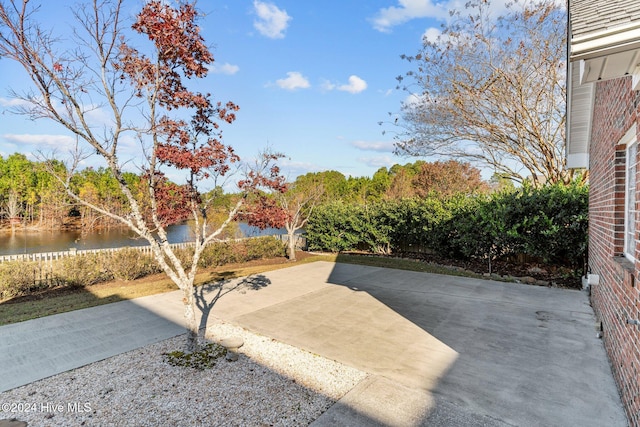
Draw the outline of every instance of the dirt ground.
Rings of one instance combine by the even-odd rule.
[[[550,265],[534,260],[517,260],[502,259],[500,260],[494,260],[491,265],[491,273],[502,277],[523,278],[533,283],[533,279],[540,284],[543,282],[547,282],[549,286],[564,288],[581,289],[581,271],[562,266]],[[419,259],[423,261],[438,265],[457,267],[479,274],[485,275],[489,273],[489,265],[487,261],[474,259],[470,260],[459,260],[451,259],[434,254],[418,253],[406,253],[403,257],[414,259]]]

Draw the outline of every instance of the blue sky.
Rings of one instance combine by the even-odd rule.
[[[199,23],[206,42],[213,46],[215,65],[204,83],[205,90],[212,92],[215,99],[224,102],[230,100],[241,106],[236,122],[223,128],[225,142],[233,146],[244,160],[267,146],[288,156],[280,162],[285,174],[292,179],[307,172],[337,170],[348,176],[371,176],[379,167],[416,160],[393,155],[393,135],[389,132],[384,136],[379,121],[389,120],[388,112],[398,112],[407,94],[395,89],[396,77],[411,69],[411,65],[400,58],[400,54],[414,54],[419,49],[423,35],[434,35],[451,8],[460,7],[465,2],[422,0],[272,0],[199,0],[198,7],[206,14]],[[64,147],[71,139],[69,134],[43,120],[33,122],[5,111],[12,101],[8,89],[24,90],[26,82],[23,72],[7,59],[0,61],[0,155],[5,156],[14,152],[33,153],[39,148]],[[51,26],[73,22],[67,9],[58,6],[44,10]],[[133,15],[140,2],[134,1],[125,9]]]

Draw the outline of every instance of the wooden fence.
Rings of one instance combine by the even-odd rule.
[[[151,246],[133,246],[131,247],[126,247],[78,250],[74,248],[67,251],[63,251],[39,253],[24,254],[4,255],[0,255],[0,263],[15,261],[38,261],[41,263],[47,262],[51,263],[56,260],[81,255],[101,253],[112,253],[122,249],[135,249],[147,254],[151,254]],[[296,248],[301,249],[306,249],[306,237],[302,235],[296,234]],[[169,244],[174,249],[183,249],[193,246],[195,242]],[[270,235],[284,243],[288,242],[288,234]],[[254,238],[268,236],[257,236],[255,237],[249,237],[249,239]],[[233,239],[237,241],[242,239]]]

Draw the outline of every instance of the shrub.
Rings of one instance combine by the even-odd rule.
[[[386,225],[388,229],[388,238],[394,252],[419,251],[433,247],[434,233],[442,221],[451,216],[451,210],[457,199],[449,201],[433,196],[422,199],[416,198],[409,198],[391,202],[387,202],[381,205],[381,218],[379,222]]]
[[[181,263],[183,268],[187,270],[191,268],[193,263],[194,248],[190,246],[185,248],[178,248],[173,251],[175,255]],[[166,261],[170,263],[170,259]]]
[[[230,263],[235,259],[233,248],[233,242],[216,242],[206,246],[201,255],[198,264],[200,268],[214,267]]]
[[[108,269],[105,262],[104,255],[98,254],[85,254],[60,259],[55,266],[55,275],[61,283],[72,286],[82,287],[111,280],[113,279],[113,275]]]
[[[443,222],[435,233],[437,237],[434,247],[445,254],[458,258],[481,258],[490,261],[501,256],[523,254],[538,258],[548,263],[579,267],[582,263],[587,251],[588,201],[588,190],[586,186],[574,185],[568,186],[555,185],[536,189],[526,186],[522,188],[477,199],[455,211],[451,218]]]
[[[319,206],[313,211],[306,228],[308,247],[312,250],[323,250],[333,252],[361,249],[374,251],[384,249],[388,244],[385,226],[378,227],[379,214],[376,208],[353,204],[349,204],[338,201]]]
[[[28,294],[49,287],[48,281],[42,277],[44,274],[39,263],[33,262],[14,261],[10,262],[0,263],[0,300],[3,300]]]
[[[380,202],[369,205],[346,204],[340,201],[317,207],[309,220],[306,230],[308,246],[312,249],[336,252],[359,249],[380,253],[414,250],[419,247],[431,246],[432,232],[443,219],[450,216],[450,204],[434,196],[422,199],[417,198]]]
[[[457,196],[446,200],[432,195],[422,199],[408,199],[383,202],[366,206],[339,201],[317,206],[306,228],[309,249],[337,252],[360,249],[376,252],[396,252],[426,249],[439,254],[459,259],[476,258],[486,260],[490,271],[492,260],[508,255],[527,255],[538,258],[548,263],[577,267],[581,266],[586,255],[588,215],[588,188],[577,184],[569,186],[555,185],[534,189],[528,186],[490,195]]]
[[[285,246],[280,240],[272,236],[266,236],[236,241],[215,242],[207,246],[202,253],[198,263],[199,267],[203,268],[219,266],[234,263],[250,261],[251,260],[285,256]]]
[[[105,257],[108,270],[114,278],[125,280],[133,280],[155,273],[162,272],[152,255],[144,253],[139,250],[131,248],[125,248],[117,251]]]
[[[266,237],[261,237],[243,240],[244,246],[246,247],[247,261],[257,259],[261,259],[278,257],[282,257],[286,256],[286,248],[283,242],[272,236],[264,236]]]

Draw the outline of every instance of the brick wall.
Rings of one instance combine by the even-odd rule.
[[[640,319],[640,287],[638,283],[640,267],[639,260],[634,264],[622,256],[624,245],[625,178],[626,146],[617,144],[633,125],[638,136],[640,92],[631,91],[631,77],[597,83],[590,152],[589,249],[589,266],[592,273],[600,275],[600,284],[592,287],[591,295],[592,303],[597,316],[602,323],[604,344],[607,351],[615,378],[631,425],[640,425],[640,326],[627,324],[627,319]],[[640,259],[640,247],[636,239],[635,259]],[[640,183],[636,182],[636,190],[640,190]],[[640,220],[635,229],[640,230]]]

